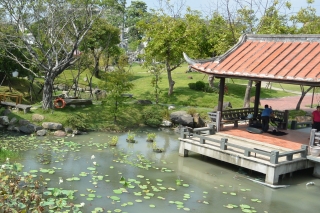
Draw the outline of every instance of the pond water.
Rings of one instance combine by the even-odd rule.
[[[292,213],[309,212],[318,212],[320,208],[320,179],[313,178],[311,170],[294,173],[292,177],[286,177],[279,183],[291,186],[280,189],[273,189],[248,180],[247,177],[264,179],[263,175],[249,172],[238,167],[192,153],[186,158],[178,156],[179,143],[178,134],[170,130],[141,129],[134,132],[136,143],[126,143],[127,133],[117,134],[98,132],[92,132],[87,135],[63,138],[42,138],[40,143],[36,137],[25,136],[20,145],[25,150],[20,152],[21,158],[17,161],[24,165],[21,175],[32,174],[36,177],[42,175],[47,183],[47,192],[43,193],[49,197],[48,191],[57,188],[67,190],[76,190],[74,194],[75,198],[67,201],[76,204],[85,203],[80,212],[128,212],[132,213],[145,212],[182,212],[186,211],[203,213],[210,212],[288,212]],[[165,151],[161,153],[152,152],[152,143],[146,141],[147,133],[156,133],[156,144]],[[115,134],[119,137],[119,143],[115,146],[109,146],[108,143]],[[63,209],[59,211],[55,209],[51,212],[73,212],[69,209]],[[305,185],[309,182],[314,182],[314,185]]]

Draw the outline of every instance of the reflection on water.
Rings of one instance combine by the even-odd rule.
[[[238,167],[192,153],[186,158],[180,157],[178,153],[179,143],[178,139],[179,135],[171,131],[162,131],[151,129],[145,129],[134,132],[137,143],[126,143],[127,134],[93,133],[81,136],[65,138],[65,148],[56,148],[59,141],[51,142],[47,139],[36,149],[23,152],[21,162],[25,166],[24,171],[54,168],[56,172],[52,175],[44,174],[42,175],[49,178],[48,187],[54,187],[77,190],[75,203],[85,202],[82,212],[91,212],[97,207],[101,207],[106,211],[139,212],[179,212],[183,211],[204,212],[241,212],[240,206],[235,209],[225,208],[229,204],[250,206],[252,211],[263,212],[318,212],[320,208],[318,200],[320,196],[320,180],[312,177],[312,171],[303,171],[281,180],[280,184],[289,184],[291,187],[280,189],[272,189],[247,180],[245,174],[241,173]],[[157,134],[156,141],[158,146],[166,150],[162,153],[156,153],[152,151],[152,143],[146,142],[146,135],[149,131]],[[123,176],[131,185],[123,194],[116,194],[113,190],[123,188],[119,180]],[[119,144],[115,147],[107,146],[108,142],[113,135],[119,135]],[[67,181],[67,178],[80,177],[80,181]],[[181,179],[184,186],[176,186],[176,179]],[[120,199],[119,203],[109,198],[117,195]],[[88,194],[95,194],[94,200],[88,199]],[[306,183],[312,181],[316,184],[311,186],[306,186]],[[65,180],[59,185],[59,178]],[[78,176],[86,172],[87,176]],[[99,179],[98,175],[104,177]],[[249,174],[253,176],[258,174]]]

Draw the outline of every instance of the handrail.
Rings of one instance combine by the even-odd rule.
[[[231,147],[237,148],[243,150],[243,154],[247,157],[251,157],[251,153],[260,154],[265,156],[270,157],[270,163],[275,164],[279,164],[279,158],[284,157],[286,157],[286,161],[292,161],[293,159],[293,155],[296,154],[300,154],[301,159],[302,158],[306,158],[308,153],[308,146],[306,145],[301,145],[301,149],[298,150],[288,151],[280,153],[278,150],[266,151],[259,149],[246,147],[231,143],[229,143],[227,138],[222,138],[221,136],[221,140],[211,138],[207,136],[194,133],[192,138],[200,138],[199,143],[204,145],[206,141],[208,141],[213,142],[219,144],[221,150],[228,150],[228,146]],[[185,131],[185,128],[181,128],[180,133],[180,135],[182,139],[186,139],[187,137],[188,132]],[[320,132],[319,135],[320,137]],[[190,135],[189,138],[190,140]]]
[[[15,98],[16,100],[16,105],[19,104],[21,104],[22,99],[22,95],[18,94],[10,94],[0,93],[0,102],[2,101],[6,101],[7,96],[9,98]]]

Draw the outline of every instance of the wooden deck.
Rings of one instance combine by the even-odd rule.
[[[222,131],[212,135],[206,134],[205,136],[194,134],[194,136],[183,138],[183,134],[180,138],[180,147],[179,152],[180,156],[188,156],[188,152],[191,151],[223,161],[256,171],[266,174],[265,182],[272,184],[277,184],[280,175],[294,172],[295,171],[314,167],[316,161],[308,160],[307,158],[309,138],[311,128],[307,128],[295,130],[283,130],[283,132],[287,132],[287,135],[277,136],[267,133],[257,134],[249,133],[246,129],[248,125],[239,125],[237,129],[232,126],[224,127]],[[225,140],[227,138],[227,143],[221,141]]]

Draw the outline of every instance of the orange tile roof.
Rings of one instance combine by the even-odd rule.
[[[240,38],[238,43],[224,54],[211,60],[194,60],[191,67],[195,70],[208,74],[213,74],[217,77],[236,78],[242,78],[261,81],[270,81],[315,86],[319,86],[320,82],[320,34],[314,35],[244,35]]]

